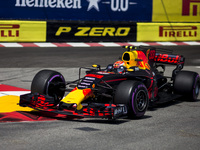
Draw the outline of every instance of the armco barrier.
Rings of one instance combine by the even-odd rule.
[[[33,20],[63,20],[70,21],[68,20],[81,21],[136,21],[134,22],[140,21],[151,22],[152,18],[152,0],[94,0],[1,0],[0,9],[0,19],[10,19]]]
[[[137,23],[137,41],[199,41],[200,39],[200,23]]]
[[[42,42],[46,41],[46,22],[42,21],[1,21],[0,19],[0,41],[7,42]]]
[[[120,22],[64,22],[62,21],[58,22],[48,21],[47,24],[47,41],[50,42],[63,42],[67,41],[78,42],[82,41],[85,42],[91,42],[110,41],[118,41],[122,42],[129,41],[136,41],[136,23]]]
[[[74,22],[70,21],[47,21],[49,22],[41,21],[0,21],[0,42],[102,42],[136,42],[134,41],[142,42],[153,41],[151,42],[160,41],[200,41],[200,23],[150,23],[118,22],[84,22],[78,21]]]

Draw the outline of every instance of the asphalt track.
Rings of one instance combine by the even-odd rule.
[[[72,47],[45,48],[26,47],[22,48],[4,48],[0,47],[0,68],[31,68],[35,67],[39,68],[44,67],[64,67],[71,68],[83,66],[90,66],[95,63],[100,64],[105,67],[106,65],[114,62],[120,57],[122,53],[125,49],[118,47],[82,47],[78,48]],[[185,65],[200,65],[200,46],[156,46],[159,47],[163,47],[166,49],[170,49],[174,50],[174,53],[180,54],[186,56],[187,60]]]
[[[0,149],[7,150],[13,149],[17,150],[34,149],[42,149],[46,150],[51,149],[58,149],[62,150],[69,149],[103,149],[101,150],[112,149],[118,150],[125,149],[143,150],[150,149],[179,149],[183,150],[194,149],[199,149],[200,145],[200,101],[194,102],[183,101],[180,99],[175,101],[157,106],[154,109],[148,110],[144,118],[138,120],[120,119],[116,121],[110,121],[98,119],[86,119],[68,120],[68,119],[53,121],[29,122],[22,122],[0,123]],[[57,70],[64,74],[68,81],[77,78],[77,67],[84,66],[90,66],[95,63],[104,66],[114,62],[122,54],[123,49],[115,47],[93,48],[71,48],[0,48],[0,83],[7,84],[24,88],[29,89],[32,78],[37,71],[45,68],[49,68]],[[195,71],[200,73],[200,46],[172,46],[163,48],[173,49],[175,53],[184,55],[186,58],[186,64],[185,69]],[[171,73],[167,70],[166,75]],[[173,69],[169,67],[169,70]]]

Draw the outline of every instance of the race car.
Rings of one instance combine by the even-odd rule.
[[[151,47],[141,46],[137,47],[131,46],[123,46],[126,50],[122,55],[121,59],[116,61],[114,64],[110,64],[106,67],[103,70],[100,65],[92,65],[92,68],[79,67],[79,78],[74,81],[65,81],[64,76],[59,72],[51,70],[42,70],[37,73],[33,79],[31,86],[31,93],[20,96],[20,100],[19,105],[25,107],[30,107],[40,111],[42,111],[72,116],[89,117],[100,118],[115,119],[127,116],[131,118],[142,118],[150,105],[170,101],[183,96],[189,100],[193,101],[197,100],[199,93],[200,79],[198,73],[189,71],[182,71],[184,66],[185,58],[181,55],[175,55],[170,52],[172,51]],[[165,66],[167,65],[174,65],[175,67],[170,77],[164,76]],[[85,70],[85,76],[81,78],[81,73],[84,68]]]

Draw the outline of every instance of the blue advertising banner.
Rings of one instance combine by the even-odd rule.
[[[39,20],[67,20],[67,21],[71,20],[78,21],[78,20],[83,21],[120,21],[151,22],[152,20],[152,0],[1,0],[0,9],[0,19],[6,19]]]

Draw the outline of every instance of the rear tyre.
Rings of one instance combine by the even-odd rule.
[[[35,75],[35,76],[32,82],[31,87],[31,93],[35,93],[44,94],[49,96],[54,97],[56,103],[58,103],[63,97],[65,93],[65,80],[62,74],[58,72],[50,70],[43,70],[39,72]]]
[[[199,77],[198,73],[189,71],[181,71],[175,76],[174,83],[174,92],[177,94],[184,95],[184,97],[185,97],[191,101],[196,101],[198,97],[199,93],[200,78]]]
[[[118,85],[114,98],[114,103],[117,104],[126,104],[128,108],[128,116],[131,118],[139,118],[143,117],[148,107],[149,103],[148,93],[147,89],[143,83],[138,81],[127,81],[129,80],[122,82]]]

